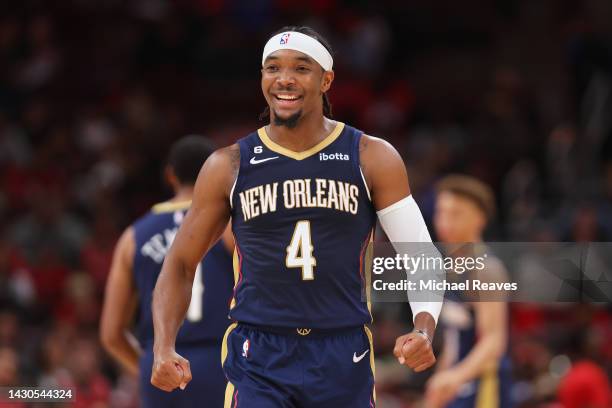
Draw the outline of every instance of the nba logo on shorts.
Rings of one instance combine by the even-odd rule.
[[[290,33],[285,33],[281,36],[280,41],[280,45],[286,45],[288,43],[290,35]]]
[[[247,338],[243,344],[243,347],[242,356],[246,358],[248,358],[249,349],[250,345],[250,342]]]

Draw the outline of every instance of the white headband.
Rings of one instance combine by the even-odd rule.
[[[333,60],[331,55],[325,47],[320,42],[313,38],[299,32],[291,31],[277,34],[268,40],[264,48],[262,59],[262,66],[269,55],[281,49],[289,49],[298,51],[303,53],[314,59],[318,63],[322,66],[325,71],[331,70],[333,66]]]

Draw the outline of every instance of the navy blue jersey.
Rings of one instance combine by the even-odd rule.
[[[445,301],[440,317],[440,325],[444,330],[446,352],[451,356],[451,364],[454,366],[466,358],[478,341],[478,336],[476,324],[476,314],[471,303],[477,294],[455,290],[445,291]],[[508,343],[505,353],[499,360],[496,366],[490,370],[485,372],[477,378],[462,385],[455,399],[448,404],[448,408],[470,408],[475,407],[510,408],[512,404],[510,393],[512,387],[511,364]],[[487,262],[498,262],[495,257],[489,255]]]
[[[456,363],[464,359],[471,351],[478,340],[478,335],[476,325],[476,316],[472,302],[479,302],[479,292],[475,290],[470,291],[454,290],[447,290],[445,294],[444,306],[442,310],[440,318],[442,325],[445,329],[445,333],[449,335],[449,340],[453,354],[453,360]],[[505,277],[506,273],[500,260],[485,245],[477,245],[472,256],[487,254],[487,259],[485,263],[487,273],[494,274],[499,277]],[[459,279],[456,274],[449,274],[449,279],[466,282],[475,279],[483,279],[486,275],[480,276],[473,271],[466,271],[464,276]]]
[[[262,128],[239,141],[240,153],[240,169],[231,197],[233,230],[237,246],[234,259],[236,285],[230,315],[236,321],[265,326],[319,328],[333,328],[362,325],[371,321],[368,303],[362,301],[362,294],[365,286],[364,259],[375,221],[375,212],[360,168],[359,151],[360,131],[339,122],[333,132],[316,146],[304,152],[293,152],[273,142]]]
[[[139,298],[140,312],[138,326],[138,337],[142,344],[151,345],[154,338],[151,306],[153,291],[165,256],[176,234],[190,202],[176,203],[169,203],[156,204],[150,212],[135,222],[133,226],[135,235],[136,249],[134,260],[134,277]],[[198,267],[194,281],[191,302],[185,320],[178,333],[177,344],[184,344],[213,339],[221,339],[229,323],[228,312],[233,286],[231,256],[219,240],[211,249]]]

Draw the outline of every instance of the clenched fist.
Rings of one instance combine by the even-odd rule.
[[[151,378],[151,384],[165,391],[170,392],[178,387],[183,390],[192,378],[189,361],[176,353],[173,348],[154,352],[154,359]]]
[[[436,362],[431,343],[425,335],[415,331],[397,338],[394,353],[400,364],[405,365],[411,368],[416,372],[420,372],[430,367]]]

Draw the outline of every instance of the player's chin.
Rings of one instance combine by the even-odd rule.
[[[278,126],[285,126],[288,128],[294,128],[298,123],[302,115],[302,109],[290,112],[278,112],[274,109],[274,124]]]
[[[279,106],[277,105],[273,108],[276,116],[282,120],[288,120],[290,119],[303,110],[301,104],[292,104],[292,106]]]
[[[284,122],[292,120],[295,120],[296,116],[298,116],[301,114],[301,110],[297,109],[299,110],[293,110],[289,111],[285,110],[275,110],[275,118],[280,121]]]

